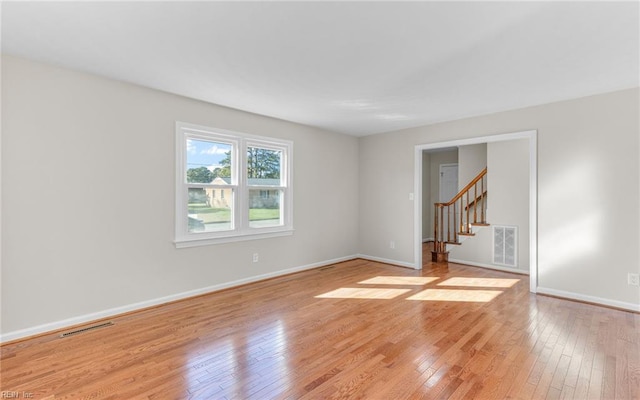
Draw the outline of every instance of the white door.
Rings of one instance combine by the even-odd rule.
[[[439,202],[447,202],[451,200],[458,192],[458,164],[441,164],[440,167],[439,195]]]
[[[440,176],[439,183],[439,202],[444,203],[449,202],[458,192],[458,164],[441,164],[439,167]],[[442,232],[446,241],[447,239],[447,232],[450,224],[453,225],[453,213],[455,213],[455,209],[452,205],[450,209],[451,214],[447,214],[447,210],[445,207],[443,214]],[[454,231],[453,233],[454,228],[452,225],[451,240],[453,240]]]

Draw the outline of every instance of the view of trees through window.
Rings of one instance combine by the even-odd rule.
[[[232,144],[212,142],[204,140],[187,139],[186,179],[188,184],[195,184],[188,191],[188,204],[189,232],[233,230],[234,198],[238,193],[231,171],[238,170],[244,175],[248,188],[249,226],[255,228],[281,225],[281,200],[283,193],[281,185],[282,151],[252,146],[246,146],[246,167],[237,169],[233,168],[232,149]]]
[[[277,187],[281,185],[281,168],[282,152],[278,150],[274,150],[251,146],[247,148],[247,161],[246,172],[249,189],[249,226],[253,228],[276,225],[280,225],[280,206],[283,192]]]

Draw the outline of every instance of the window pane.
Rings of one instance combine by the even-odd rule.
[[[206,188],[188,188],[188,231],[191,233],[198,232],[217,231],[228,230],[232,229],[232,214],[231,209],[233,194],[232,188],[215,190],[215,198],[214,195],[214,189]]]
[[[226,183],[230,182],[231,172],[231,152],[232,146],[228,144],[210,141],[187,139],[186,154],[186,181],[189,183],[210,183],[218,177],[224,179]]]
[[[273,150],[256,147],[247,147],[247,175],[248,185],[254,185],[281,186],[280,180],[281,176],[281,169],[282,151],[278,150]]]
[[[277,189],[267,190],[251,189],[249,192],[249,225],[251,228],[270,227],[282,225],[280,208],[281,200],[283,194],[282,190]]]

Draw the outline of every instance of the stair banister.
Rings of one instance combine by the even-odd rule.
[[[484,179],[487,174],[487,169],[486,167],[473,179],[449,201],[445,203],[434,203],[434,248],[432,254],[433,261],[447,261],[448,253],[447,248],[447,244],[458,244],[458,234],[471,235],[471,226],[474,224],[486,224],[485,215],[486,193],[484,185]],[[458,207],[460,216],[459,227],[456,218],[456,207]],[[474,194],[474,199],[472,203],[469,199],[470,192],[473,188]],[[481,203],[480,214],[480,219],[478,219],[477,207],[479,202]],[[446,234],[444,224],[445,208],[447,208],[446,215]],[[478,196],[478,182],[480,182],[480,196]],[[469,211],[473,203],[473,214]],[[451,222],[451,215],[453,215],[453,225]],[[454,228],[452,236],[452,225]]]

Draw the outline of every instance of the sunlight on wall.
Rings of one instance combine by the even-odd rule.
[[[502,293],[502,291],[490,290],[464,290],[442,289],[427,289],[408,298],[408,300],[437,301],[468,302],[488,302],[492,300]]]
[[[601,240],[600,236],[605,234],[602,227],[602,216],[599,206],[602,202],[603,189],[592,183],[599,180],[599,166],[595,159],[576,160],[570,163],[571,167],[556,173],[552,179],[540,187],[539,194],[539,206],[551,212],[546,213],[545,219],[542,223],[545,233],[539,235],[539,263],[541,267],[538,274],[541,276],[553,269],[557,269],[590,256],[595,252]]]
[[[598,245],[598,235],[600,223],[599,213],[591,215],[587,215],[568,224],[557,228],[551,232],[540,237],[540,247],[544,249],[544,256],[541,256],[542,264],[548,269],[560,267],[578,259],[587,257],[595,251]]]
[[[410,289],[401,289],[379,288],[340,288],[314,297],[319,298],[340,298],[363,299],[392,299],[410,291]]]
[[[435,277],[423,277],[401,276],[378,276],[373,278],[358,282],[360,284],[372,284],[395,285],[425,285],[441,278]]]
[[[519,279],[512,279],[490,278],[476,278],[454,277],[447,280],[438,284],[438,286],[455,286],[478,287],[489,287],[506,288],[511,287],[521,280]]]

